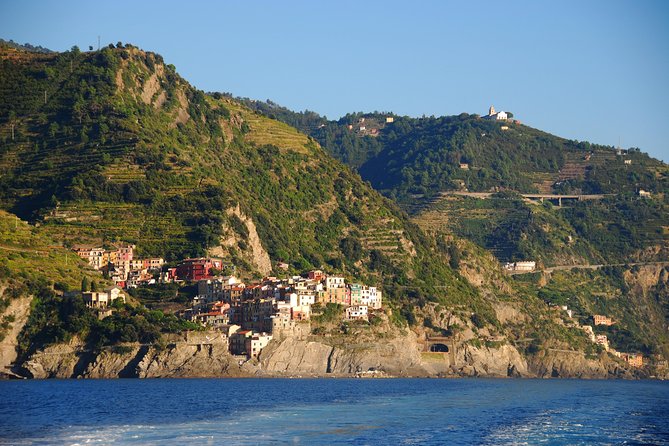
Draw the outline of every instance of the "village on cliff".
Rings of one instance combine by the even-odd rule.
[[[246,284],[233,275],[222,276],[223,261],[213,258],[192,258],[183,260],[175,267],[166,267],[163,258],[136,259],[134,255],[135,245],[122,243],[111,250],[92,246],[74,245],[73,250],[94,269],[101,272],[117,285],[103,290],[82,289],[81,296],[86,304],[97,312],[99,318],[105,318],[114,313],[113,303],[117,301],[125,303],[126,297],[124,290],[161,283],[189,282],[197,284],[197,295],[193,298],[191,307],[178,313],[183,318],[220,331],[228,339],[230,354],[255,358],[273,337],[309,334],[311,328],[309,323],[313,309],[326,307],[329,303],[344,306],[344,321],[368,321],[373,312],[382,310],[382,292],[375,287],[356,283],[347,283],[344,277],[328,275],[319,270],[312,270],[302,276],[294,276],[282,278],[266,277],[259,282]],[[288,264],[279,262],[278,268],[287,270]]]
[[[76,245],[72,248],[80,258],[114,282],[116,286],[103,290],[82,290],[81,295],[86,305],[95,310],[100,318],[110,316],[114,310],[111,304],[118,299],[125,304],[126,296],[124,290],[163,283],[197,283],[197,293],[188,309],[178,312],[180,317],[218,331],[227,339],[230,354],[256,358],[273,337],[303,336],[311,332],[310,320],[314,309],[321,311],[330,304],[344,306],[343,321],[368,321],[374,312],[382,311],[382,291],[376,287],[357,283],[347,283],[343,276],[326,275],[322,270],[312,270],[302,275],[281,278],[267,277],[256,283],[245,283],[233,275],[224,276],[220,274],[227,265],[217,258],[191,258],[182,260],[176,267],[167,267],[163,258],[134,258],[135,244],[120,244],[110,250],[95,246]],[[636,368],[644,366],[642,354],[618,352],[610,346],[606,335],[595,334],[591,325],[578,326],[584,330],[591,341]],[[593,325],[612,325],[616,322],[604,315],[592,315]],[[555,309],[566,313],[572,319],[572,311],[565,306]],[[276,267],[287,271],[289,264],[279,262]]]

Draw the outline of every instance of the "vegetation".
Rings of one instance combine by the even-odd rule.
[[[19,354],[27,355],[44,346],[60,342],[69,342],[76,335],[90,347],[96,349],[121,342],[130,342],[153,343],[158,341],[163,333],[174,333],[184,330],[197,330],[200,326],[156,310],[148,310],[140,306],[116,305],[116,310],[112,315],[101,320],[97,318],[95,311],[86,307],[80,296],[65,297],[59,296],[46,286],[41,286],[37,291],[33,300],[30,316],[19,338]]]
[[[332,155],[353,167],[378,190],[397,201],[423,229],[466,238],[491,251],[502,261],[532,259],[548,264],[626,262],[653,247],[661,246],[668,235],[665,222],[669,217],[669,167],[634,148],[624,151],[609,147],[563,139],[512,121],[497,122],[464,113],[459,116],[410,118],[378,113],[352,113],[333,122],[313,112],[295,113],[274,103],[245,100],[247,105],[266,115],[298,127],[319,141]],[[530,205],[512,192],[555,194],[611,194],[603,200],[568,203],[565,208]],[[441,193],[455,190],[472,191],[505,191],[487,201],[468,198],[442,197]],[[375,137],[358,129],[360,125],[379,130]],[[657,260],[666,260],[666,254],[653,249]],[[639,190],[650,192],[651,198],[637,197]],[[385,123],[385,116],[393,116],[394,123]]]
[[[380,286],[405,320],[415,323],[413,305],[433,301],[475,307],[491,321],[495,313],[474,287],[459,279],[448,264],[449,252],[419,230],[394,204],[375,192],[360,177],[331,157],[313,140],[285,124],[266,118],[225,95],[207,95],[191,87],[158,55],[146,53],[128,45],[83,53],[74,48],[70,52],[41,55],[2,49],[0,116],[10,116],[0,122],[0,164],[4,172],[0,180],[0,206],[39,226],[40,235],[69,245],[88,242],[107,246],[116,241],[136,243],[139,256],[160,256],[169,261],[205,254],[215,247],[226,262],[238,266],[240,275],[259,275],[250,241],[256,234],[271,259],[286,261],[296,272],[316,267]],[[143,289],[135,291],[136,299],[150,307],[166,309],[186,296],[168,288],[152,291]],[[55,338],[62,339],[74,332],[64,319],[53,327]],[[49,300],[45,313],[54,316],[67,301]],[[78,273],[67,278],[69,289],[80,289],[83,276]],[[27,339],[40,336],[41,325],[35,321]],[[153,338],[146,329],[136,327],[138,339]],[[129,324],[141,316],[128,310],[126,318]],[[108,334],[109,339],[121,339],[121,334]],[[92,286],[93,277],[86,280],[86,288]]]
[[[66,291],[106,284],[67,249],[71,244],[89,242],[105,246],[120,241],[136,243],[139,256],[160,256],[171,262],[214,251],[246,277],[260,276],[257,249],[265,250],[273,261],[285,261],[292,272],[316,268],[381,287],[394,325],[422,325],[429,308],[447,309],[477,332],[501,333],[529,343],[517,345],[532,354],[561,343],[585,350],[591,347],[582,330],[559,322],[548,304],[569,304],[583,318],[594,311],[608,312],[622,321],[609,334],[620,347],[653,353],[664,340],[661,330],[668,307],[664,285],[642,292],[629,285],[631,269],[557,273],[545,284],[540,277],[513,280],[503,277],[498,265],[481,250],[460,240],[461,236],[494,253],[499,260],[536,260],[543,264],[599,262],[620,264],[635,258],[666,258],[668,166],[635,150],[619,156],[613,148],[562,139],[514,122],[502,124],[471,115],[411,118],[379,113],[354,113],[332,122],[312,112],[294,113],[271,102],[239,100],[223,94],[205,94],[191,86],[157,55],[120,44],[91,52],[35,53],[0,44],[0,208],[0,280],[10,285],[5,295],[35,295],[33,311],[20,339],[24,355],[48,343],[79,338],[95,348],[120,342],[158,343],[162,333],[195,328],[164,313],[191,298],[193,290],[167,286],[133,290],[135,305],[119,306],[114,315],[101,321],[76,298],[66,297]],[[518,192],[614,194],[599,201],[585,201],[561,208],[524,202]],[[494,308],[502,301],[515,303],[529,317],[526,321],[501,323]],[[456,190],[498,192],[486,200],[441,195]],[[314,321],[329,325],[341,316],[341,308],[326,306]],[[636,312],[649,307],[646,324]],[[651,192],[651,198],[636,197],[640,188]],[[0,319],[0,328],[12,322]]]

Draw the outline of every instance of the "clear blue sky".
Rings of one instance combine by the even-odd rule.
[[[669,96],[669,1],[568,0],[552,1],[327,1],[124,1],[105,2],[1,0],[0,7],[0,37],[61,50],[77,45],[83,49],[96,44],[99,34],[103,43],[129,42],[160,54],[196,87],[206,91],[222,91],[258,99],[271,99],[294,110],[312,109],[333,119],[352,111],[388,111],[411,116],[486,112],[490,105],[513,112],[522,122],[564,137],[612,145],[635,146],[669,162],[668,122]]]

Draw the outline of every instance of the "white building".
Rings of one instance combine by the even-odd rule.
[[[121,299],[124,304],[126,301],[125,296],[119,287],[112,287],[102,292],[82,292],[82,298],[87,306],[93,308],[106,308],[117,299]]]
[[[335,288],[341,288],[345,286],[345,281],[344,277],[336,276],[328,276],[325,281],[325,287],[326,289]]]
[[[247,356],[254,358],[257,358],[263,348],[271,341],[272,335],[265,333],[261,333],[255,334],[255,333],[251,336],[246,338],[246,348]]]
[[[499,120],[504,120],[504,121],[508,119],[508,116],[506,112],[502,111],[496,112],[495,108],[491,105],[489,112],[487,116],[485,116],[486,119]]]
[[[522,262],[508,263],[504,264],[504,268],[510,271],[534,271],[536,268],[536,261],[520,261]]]
[[[346,320],[363,320],[368,321],[368,307],[364,305],[357,305],[355,306],[351,306],[346,309]]]
[[[382,292],[375,287],[355,284],[351,286],[351,300],[350,305],[355,306],[362,305],[374,309],[380,309],[382,306]]]

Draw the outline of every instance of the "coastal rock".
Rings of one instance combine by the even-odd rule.
[[[528,367],[527,363],[517,350],[516,348],[510,345],[503,345],[497,348],[487,347],[476,347],[468,344],[464,344],[456,350],[456,364],[455,368],[465,376],[515,377],[525,377],[529,376]]]
[[[123,345],[103,351],[91,362],[83,373],[81,377],[90,378],[118,378],[136,377],[132,366],[134,359],[138,357],[142,358],[147,351],[138,345]]]
[[[41,379],[48,378],[76,378],[95,357],[93,354],[83,349],[81,342],[75,338],[69,343],[52,345],[34,353],[21,365],[20,370],[23,374],[33,378]]]
[[[260,366],[263,374],[268,375],[275,374],[291,376],[300,375],[329,376],[352,376],[369,372],[383,372],[384,376],[424,376],[444,372],[448,366],[447,360],[442,360],[441,366],[432,364],[423,364],[413,333],[405,336],[386,339],[381,343],[362,342],[333,346],[320,342],[299,340],[292,338],[271,342],[263,351],[260,357]]]
[[[549,349],[529,359],[529,368],[533,375],[542,378],[585,378],[594,379],[617,378],[631,378],[634,376],[629,369],[622,364],[611,359],[605,354],[595,358],[588,358],[581,352]]]
[[[151,347],[138,363],[135,372],[138,378],[183,377],[222,377],[243,376],[247,374],[240,368],[240,364],[229,353],[226,345],[222,344],[200,345],[171,344],[161,350]]]
[[[329,372],[336,374],[348,375],[372,371],[382,371],[391,376],[424,376],[430,374],[423,363],[415,342],[410,336],[388,339],[381,343],[372,343],[351,345],[346,348],[334,348],[329,364]]]
[[[305,340],[290,337],[273,341],[262,351],[258,361],[230,355],[225,342],[205,332],[160,346],[128,344],[106,348],[99,352],[88,351],[79,339],[74,339],[69,343],[50,346],[33,354],[17,369],[25,376],[35,378],[120,378],[280,376],[396,376],[436,376],[576,378],[633,378],[641,376],[639,371],[631,369],[623,362],[606,354],[589,359],[581,352],[556,349],[545,349],[526,360],[512,345],[502,345],[498,347],[476,346],[469,343],[449,344],[449,352],[423,352],[415,333],[408,331],[378,342],[371,342],[363,336],[345,338],[313,338]]]
[[[323,375],[329,372],[329,360],[333,351],[332,347],[322,343],[299,340],[292,338],[288,338],[279,342],[271,342],[262,352],[260,358],[260,365],[264,373],[274,373],[292,375],[298,374]]]
[[[193,339],[185,338],[171,343],[164,347],[136,344],[125,344],[106,348],[98,352],[86,349],[82,342],[75,338],[71,343],[53,345],[31,355],[22,365],[20,370],[24,376],[35,378],[124,378],[191,377],[215,377],[248,376],[254,373],[253,367],[241,364],[239,359],[229,354],[227,343],[220,340],[220,333],[213,333],[207,338],[208,332],[201,332]]]
[[[0,372],[7,370],[16,359],[17,355],[18,337],[29,316],[32,297],[26,296],[22,296],[10,300],[8,306],[3,313],[0,313],[0,319],[9,317],[13,320],[4,337],[0,342]],[[4,288],[0,288],[0,298],[4,293]]]

